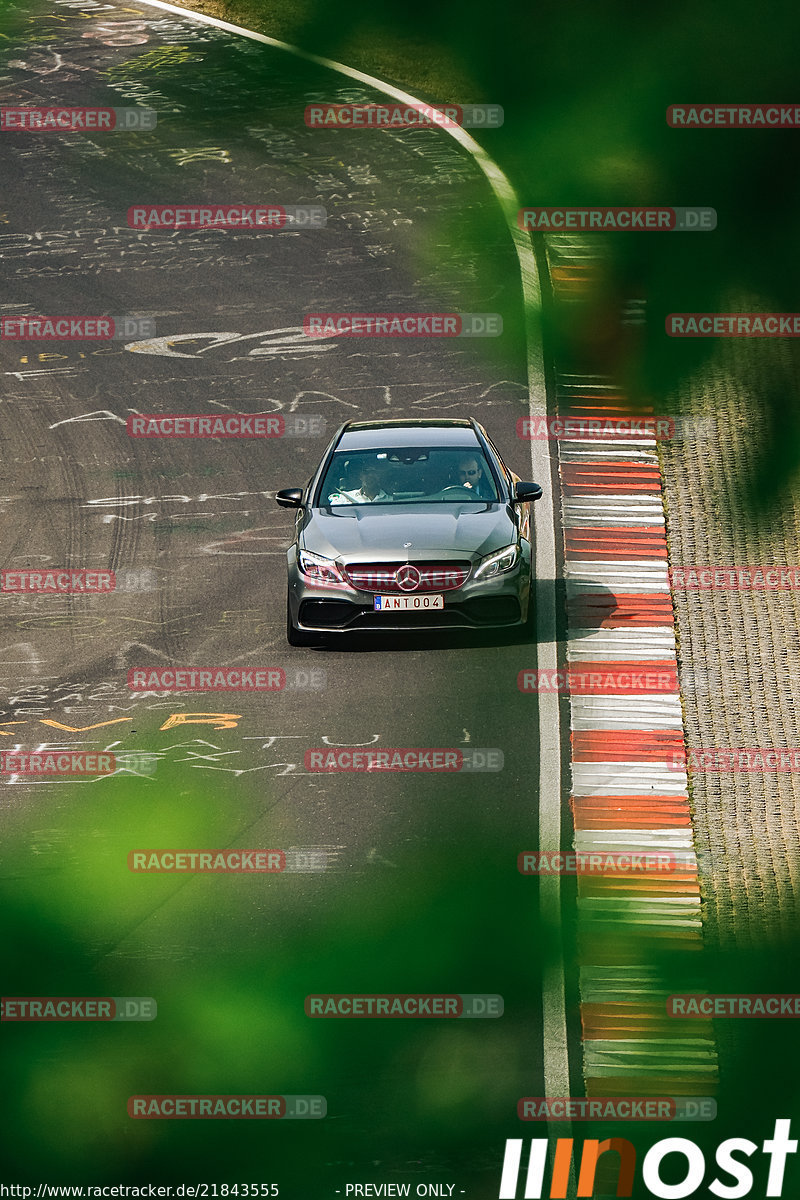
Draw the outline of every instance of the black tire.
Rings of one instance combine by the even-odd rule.
[[[526,619],[519,629],[518,640],[526,644],[535,640],[537,631],[536,622],[535,585],[535,580],[532,575],[530,583],[529,598]]]

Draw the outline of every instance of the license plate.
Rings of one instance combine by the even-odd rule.
[[[444,608],[443,595],[426,595],[375,595],[374,600],[374,611],[421,611]]]

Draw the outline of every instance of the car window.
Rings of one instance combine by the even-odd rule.
[[[377,451],[339,451],[333,455],[319,493],[319,503],[333,507],[354,504],[451,503],[473,499],[497,501],[497,489],[485,456],[480,448],[474,451],[447,447],[402,447]]]
[[[501,455],[497,447],[485,431],[483,432],[489,447],[494,453],[497,465],[502,472],[507,482],[511,483],[513,474]]]

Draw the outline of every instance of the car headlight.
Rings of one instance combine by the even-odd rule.
[[[489,579],[514,568],[519,560],[519,550],[517,545],[513,544],[494,552],[480,560],[479,564],[473,574],[473,579]]]
[[[346,580],[335,561],[302,549],[298,553],[298,561],[301,572],[314,582],[324,584],[346,584]]]

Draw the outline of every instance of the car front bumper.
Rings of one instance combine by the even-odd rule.
[[[298,568],[296,545],[290,549],[287,560],[289,605],[292,621],[300,631],[326,633],[369,632],[412,630],[508,628],[523,625],[527,618],[530,599],[531,562],[529,544],[523,541],[521,558],[516,568],[493,579],[475,580],[471,577],[459,588],[443,591],[444,609],[382,612],[374,610],[373,599],[376,593],[342,585],[322,585],[311,581]]]

